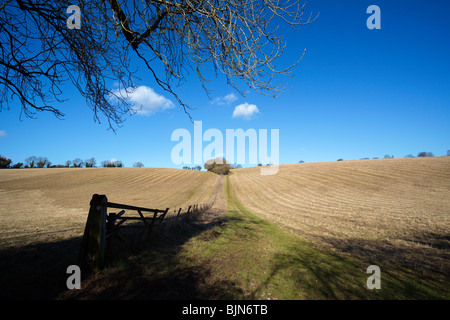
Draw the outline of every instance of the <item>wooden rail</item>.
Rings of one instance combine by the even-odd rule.
[[[133,206],[108,202],[107,205],[108,208],[114,208],[123,209],[140,211],[144,212],[148,212],[161,213],[165,212],[165,210],[156,209],[152,209],[140,207]]]

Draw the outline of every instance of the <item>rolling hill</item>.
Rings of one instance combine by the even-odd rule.
[[[121,203],[138,206],[160,209],[186,207],[191,204],[198,204],[207,202],[212,196],[219,177],[211,173],[186,170],[157,168],[55,168],[45,169],[9,169],[0,171],[0,247],[19,246],[37,242],[45,242],[60,239],[81,236],[84,230],[92,194],[105,194],[111,202]]]
[[[277,175],[261,175],[258,167],[233,170],[230,182],[239,201],[249,210],[267,220],[274,222],[315,243],[344,252],[361,255],[380,260],[388,259],[413,268],[437,270],[449,274],[450,222],[450,157],[430,158],[379,159],[281,165]]]

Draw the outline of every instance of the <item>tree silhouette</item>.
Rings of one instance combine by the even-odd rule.
[[[12,162],[9,158],[5,157],[0,155],[0,168],[9,168]]]
[[[145,166],[144,165],[142,162],[138,161],[139,162],[135,162],[133,165],[133,167],[141,168]]]
[[[33,168],[34,168],[38,161],[38,158],[35,156],[31,156],[29,157],[24,160],[25,162],[26,167]]]
[[[419,152],[417,156],[420,157],[432,157],[434,156],[432,152]]]

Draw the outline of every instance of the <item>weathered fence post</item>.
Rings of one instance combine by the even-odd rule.
[[[83,271],[89,273],[96,273],[102,269],[104,265],[105,245],[107,206],[107,197],[103,195],[94,194],[90,203],[90,208],[86,224],[81,246],[79,258],[80,262],[84,269]]]
[[[166,208],[166,210],[160,215],[159,220],[160,218],[159,225],[161,225],[164,219],[170,208]]]

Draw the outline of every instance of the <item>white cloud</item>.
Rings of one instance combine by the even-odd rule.
[[[134,109],[137,114],[144,115],[150,115],[160,111],[173,108],[174,104],[168,99],[163,96],[156,93],[152,88],[145,86],[138,86],[134,91],[130,88],[126,90],[133,92],[126,92],[125,90],[118,90],[114,92],[114,94],[123,96],[124,98],[128,98],[133,105]]]
[[[5,138],[7,135],[6,131],[2,130],[0,130],[0,138]]]
[[[223,105],[229,105],[237,100],[238,98],[234,93],[230,93],[223,97],[219,97],[214,99],[213,102],[214,104]]]
[[[247,120],[251,119],[254,115],[259,113],[259,110],[256,105],[245,102],[244,104],[239,104],[241,105],[236,106],[232,116],[234,118],[240,118],[247,119]]]

